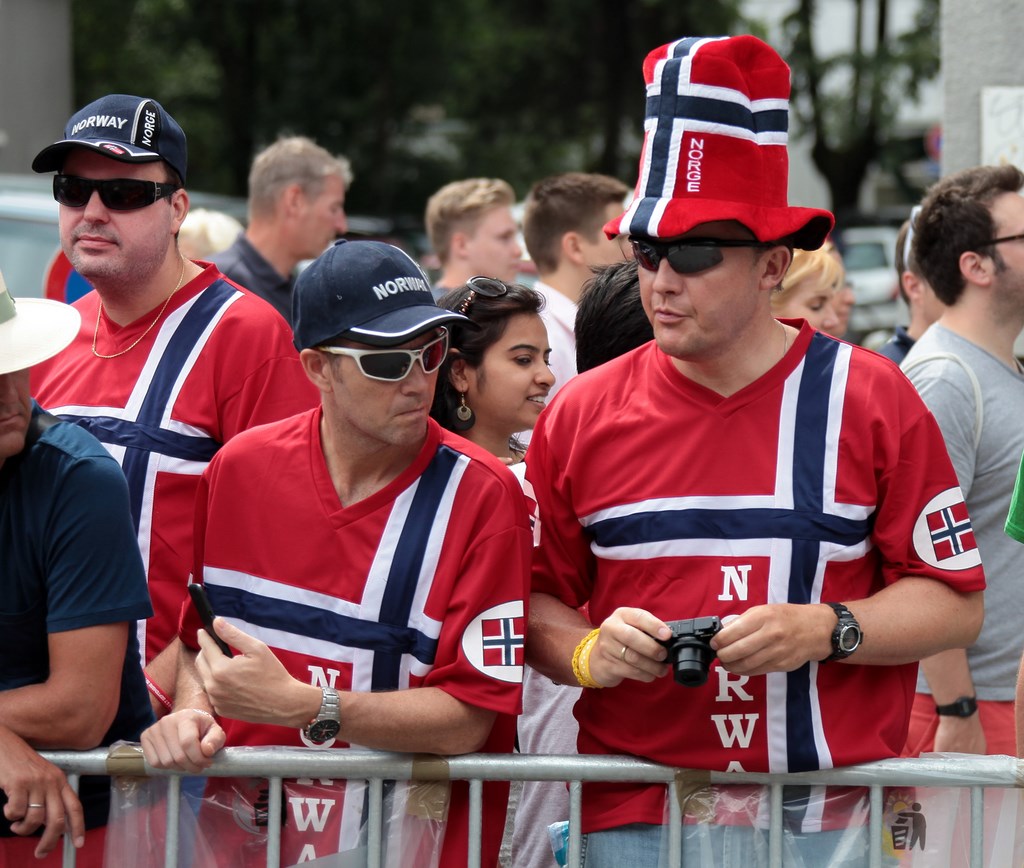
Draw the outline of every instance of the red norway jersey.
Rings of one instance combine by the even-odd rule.
[[[202,577],[215,611],[269,645],[295,679],[348,691],[394,691],[436,686],[465,703],[497,712],[496,722],[483,752],[511,752],[520,705],[531,541],[525,500],[516,479],[496,459],[430,421],[426,441],[414,463],[385,488],[348,508],[339,503],[319,442],[320,409],[240,435],[214,458],[201,483],[196,513],[196,574]],[[363,783],[290,782],[283,846],[283,864],[357,848],[366,788]],[[224,719],[229,745],[314,746],[296,729]],[[444,864],[465,864],[468,787],[453,783],[444,834]],[[508,785],[487,785],[484,803],[484,864],[495,864],[504,822]],[[237,817],[218,831],[253,852],[254,864],[262,864],[261,830]],[[194,648],[198,620],[190,606],[183,608],[182,640]],[[240,811],[251,814],[252,799],[242,799]],[[238,784],[229,782],[211,786],[227,792]],[[349,746],[333,740],[323,750]]]
[[[157,327],[123,355],[101,359],[92,352],[100,301],[93,291],[74,303],[82,315],[82,329],[68,349],[33,369],[32,382],[35,398],[45,409],[92,432],[120,464],[128,481],[131,507],[148,579],[155,616],[140,625],[140,645],[146,663],[162,650],[176,633],[178,615],[191,565],[193,513],[199,477],[216,451],[240,431],[308,409],[318,402],[318,394],[302,370],[287,324],[268,304],[226,280],[214,266],[203,263],[204,271],[174,294]],[[101,314],[96,339],[99,353],[109,355],[126,349],[152,324],[152,313],[121,328]]]
[[[965,592],[984,588],[984,577],[959,488],[938,427],[907,379],[877,355],[817,333],[804,324],[795,345],[772,370],[726,399],[684,378],[653,342],[573,381],[540,419],[528,455],[527,475],[539,508],[539,544],[534,559],[533,590],[551,594],[574,608],[589,601],[590,620],[598,625],[619,606],[639,606],[666,620],[718,615],[724,621],[765,602],[811,603],[863,599],[905,576],[926,576]],[[704,769],[784,772],[833,767],[898,756],[905,740],[917,666],[806,665],[793,672],[751,677],[730,674],[714,663],[706,686],[685,689],[667,677],[650,684],[631,680],[607,690],[585,690],[577,708],[580,753],[632,754],[671,765]],[[609,784],[586,788],[585,831],[636,822],[662,823],[663,789]],[[821,826],[809,806],[804,830]]]

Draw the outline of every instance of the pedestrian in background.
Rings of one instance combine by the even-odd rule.
[[[350,163],[345,157],[332,154],[305,136],[281,137],[258,153],[253,160],[248,179],[248,225],[227,249],[210,258],[224,275],[267,301],[291,324],[292,318],[292,297],[296,268],[301,261],[314,259],[347,230],[347,219],[344,208],[345,195],[353,180]]]
[[[1013,347],[1024,326],[1024,175],[1012,165],[966,169],[940,180],[928,191],[916,222],[912,253],[945,309],[908,352],[901,366],[936,418],[966,498],[967,515],[950,508],[935,531],[947,537],[952,553],[980,553],[987,576],[984,625],[978,640],[965,649],[954,648],[922,661],[906,753],[913,755],[930,751],[1013,755],[1016,749],[1013,701],[1018,665],[1024,646],[1018,615],[1024,605],[1024,563],[1019,549],[1003,530],[1024,445],[1024,374]]]
[[[451,349],[441,369],[431,414],[438,423],[472,441],[515,468],[522,479],[524,447],[514,435],[533,428],[556,381],[549,364],[552,351],[541,315],[545,299],[532,289],[477,275],[464,286],[443,296],[438,305],[461,314],[469,321],[451,326]]]
[[[473,276],[486,275],[507,282],[515,282],[523,252],[518,240],[518,227],[512,212],[515,196],[512,186],[500,179],[470,178],[449,183],[433,194],[427,202],[424,221],[432,248],[440,263],[441,272],[433,291],[436,298],[463,285]]]

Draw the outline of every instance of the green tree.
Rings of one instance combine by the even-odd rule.
[[[888,0],[854,0],[851,48],[831,56],[821,56],[814,43],[813,28],[818,12],[818,0],[798,0],[796,8],[783,22],[790,45],[787,56],[793,72],[795,117],[813,138],[812,159],[829,186],[832,210],[839,215],[856,209],[861,187],[870,166],[884,159],[888,150],[899,145],[893,141],[894,123],[899,106],[918,97],[921,84],[937,76],[939,68],[938,20],[940,0],[922,0],[912,31],[894,36],[890,31]],[[874,33],[867,39],[865,21],[869,3],[873,7]]]
[[[76,95],[78,104],[110,91],[144,92],[165,103],[185,127],[190,143],[189,186],[243,195],[251,154],[283,133],[301,133],[352,159],[357,178],[348,198],[352,211],[420,219],[425,199],[440,185],[458,177],[489,175],[507,178],[520,194],[544,174],[571,169],[605,171],[632,182],[641,139],[644,103],[641,63],[648,50],[682,35],[732,33],[739,27],[738,0],[709,4],[682,4],[668,0],[521,0],[515,4],[486,0],[446,0],[444,4],[404,0],[80,0],[74,4]]]

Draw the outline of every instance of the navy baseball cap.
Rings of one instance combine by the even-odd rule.
[[[187,146],[185,134],[177,122],[154,99],[122,94],[110,94],[89,104],[73,115],[64,128],[64,138],[44,148],[33,160],[32,169],[36,172],[60,171],[69,149],[80,147],[89,148],[107,157],[126,162],[147,162],[163,160],[185,181],[187,164]]]
[[[294,344],[299,350],[319,346],[339,337],[374,346],[391,346],[403,343],[428,330],[453,322],[469,322],[460,314],[438,307],[432,295],[429,281],[419,265],[401,249],[379,241],[349,241],[342,239],[329,248],[300,273],[294,288],[293,301]]]

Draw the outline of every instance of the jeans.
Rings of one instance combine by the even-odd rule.
[[[683,826],[683,867],[688,868],[763,868],[769,864],[768,831],[745,826],[695,824]],[[668,827],[642,824],[633,824],[583,835],[583,868],[665,868],[668,864]],[[865,868],[869,864],[868,847],[868,828],[852,827],[846,829],[808,834],[794,834],[786,830],[783,840],[783,865],[787,868]]]

